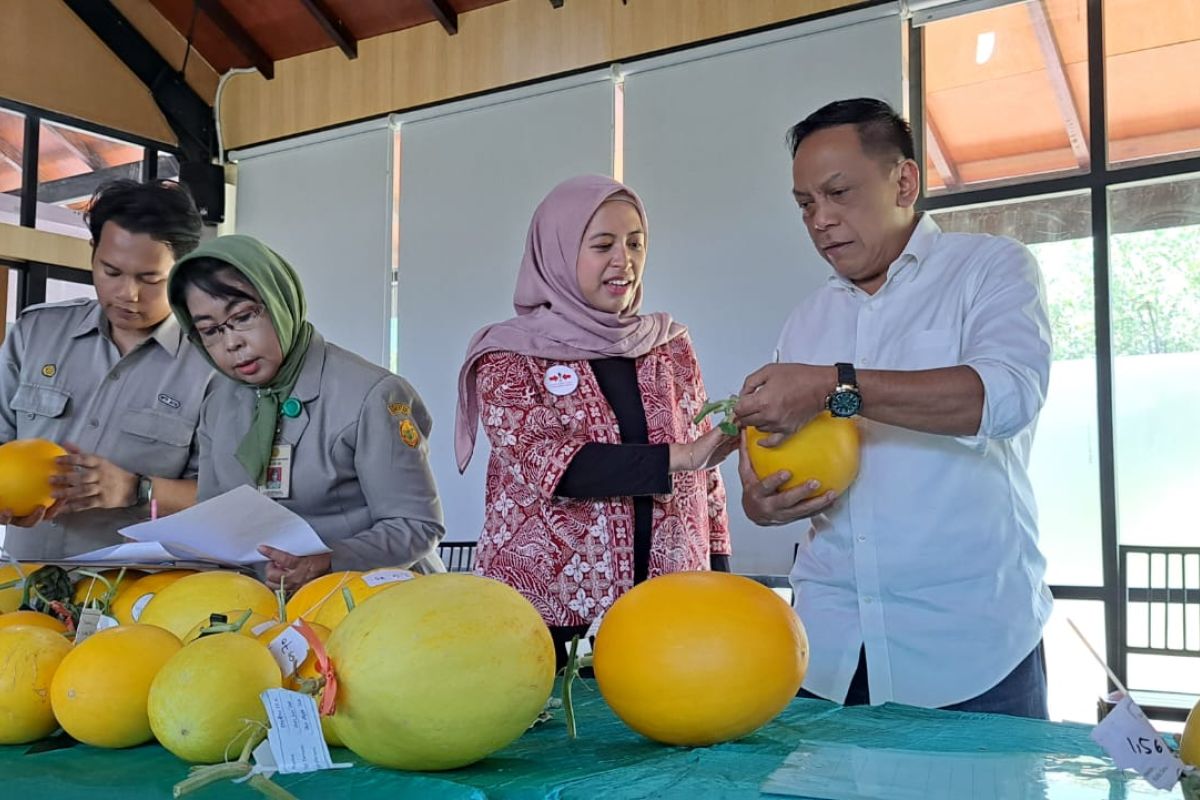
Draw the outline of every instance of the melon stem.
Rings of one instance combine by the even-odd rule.
[[[573,682],[579,676],[580,670],[592,666],[593,660],[592,656],[578,656],[578,647],[579,637],[575,635],[572,639],[567,663],[563,671],[562,696],[562,704],[564,711],[568,738],[574,740],[577,736],[577,728],[573,705]]]
[[[281,576],[279,588],[275,593],[277,604],[277,613],[279,622],[287,622],[286,607],[286,595],[284,585],[284,580]]]
[[[723,400],[710,401],[703,406],[694,418],[694,424],[699,425],[709,414],[720,413],[724,416],[722,420],[717,426],[727,435],[732,436],[738,435],[738,428],[732,411],[738,402],[739,397],[735,395]]]

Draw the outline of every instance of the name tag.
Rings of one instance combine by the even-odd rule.
[[[290,490],[293,446],[286,444],[275,444],[272,449],[271,457],[267,466],[265,483],[258,487],[259,491],[265,496],[272,499],[290,499]]]

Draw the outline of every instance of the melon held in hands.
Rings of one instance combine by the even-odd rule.
[[[18,439],[0,445],[0,509],[8,510],[18,517],[30,515],[40,507],[49,508],[54,502],[50,478],[61,471],[56,460],[68,454],[66,450],[54,443],[43,439]]]
[[[813,497],[832,491],[839,495],[851,485],[857,475],[859,464],[859,431],[853,419],[833,417],[828,411],[824,411],[777,446],[765,447],[760,442],[769,435],[753,427],[748,427],[745,432],[747,449],[752,467],[760,480],[782,470],[790,471],[791,477],[781,486],[782,490],[791,489],[813,479],[820,484],[809,496]]]

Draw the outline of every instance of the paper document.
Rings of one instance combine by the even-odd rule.
[[[1094,757],[1012,753],[931,752],[864,748],[854,746],[811,742],[793,752],[760,788],[764,794],[832,800],[1047,800],[1091,800],[1118,796],[1130,800],[1161,799],[1164,795],[1139,778],[1116,768],[1110,761]]]
[[[268,560],[257,551],[258,546],[265,544],[298,556],[316,555],[330,550],[304,519],[248,486],[240,486],[228,492],[171,515],[123,528],[120,533],[129,538],[144,544],[156,543],[167,551],[183,557],[220,561],[233,564],[252,564]]]

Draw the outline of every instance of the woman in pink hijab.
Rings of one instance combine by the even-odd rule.
[[[738,439],[692,419],[707,397],[687,330],[664,313],[640,314],[647,239],[646,214],[636,193],[608,177],[583,176],[560,183],[538,206],[531,224],[514,297],[515,318],[481,329],[471,342],[460,376],[455,445],[460,472],[470,461],[480,420],[491,446],[486,485],[485,522],[476,553],[479,571],[513,586],[536,606],[554,635],[561,660],[572,636],[581,634],[635,583],[656,575],[685,570],[727,569],[730,550],[724,486],[716,466],[737,447]]]

